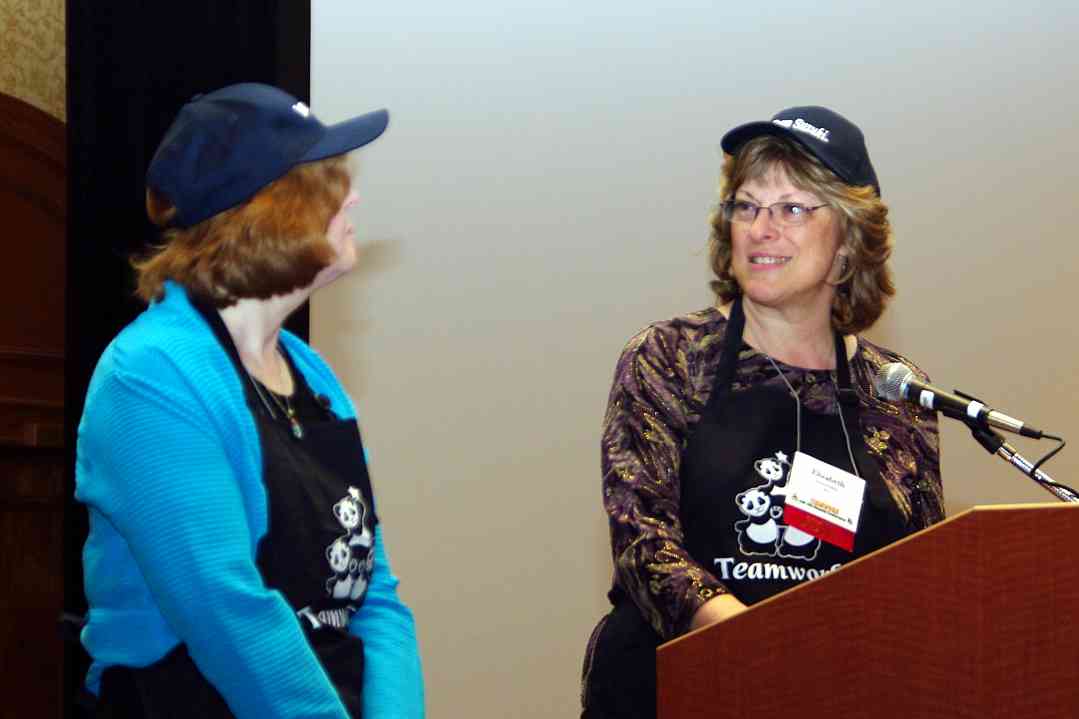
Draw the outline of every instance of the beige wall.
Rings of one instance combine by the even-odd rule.
[[[63,0],[0,0],[0,92],[20,99],[44,111],[62,121],[66,121],[65,76],[65,62],[66,54],[64,25],[65,4]]]
[[[313,106],[325,120],[386,104],[393,113],[388,135],[362,152],[357,221],[369,251],[363,268],[314,299],[313,338],[357,397],[391,556],[419,620],[432,717],[574,717],[582,646],[601,611],[610,570],[599,488],[598,433],[615,359],[626,338],[645,323],[709,304],[703,249],[723,130],[794,104],[830,104],[862,124],[895,222],[898,298],[871,337],[910,356],[941,384],[979,394],[999,408],[1075,439],[1079,336],[1073,327],[1073,294],[1079,282],[1079,242],[1074,229],[1079,65],[1074,49],[1079,13],[1073,3],[947,3],[925,0],[854,10],[850,3],[618,3],[608,0],[545,3],[411,0],[375,6],[341,1],[314,3]],[[1042,500],[1050,497],[982,450],[953,423],[943,425],[944,468],[949,505]],[[1053,476],[1079,484],[1079,451],[1070,448],[1046,467]],[[1015,440],[1031,458],[1049,448]]]

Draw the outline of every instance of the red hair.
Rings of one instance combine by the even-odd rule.
[[[330,220],[338,213],[349,191],[350,179],[345,155],[298,165],[247,200],[188,228],[168,228],[177,208],[148,187],[145,201],[150,220],[163,229],[162,243],[148,255],[131,261],[137,273],[137,294],[148,302],[162,297],[165,280],[174,280],[193,294],[222,309],[244,298],[266,299],[310,285],[320,270],[332,263],[336,255],[325,236]]]

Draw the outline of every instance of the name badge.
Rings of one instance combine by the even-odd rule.
[[[801,452],[796,452],[785,489],[786,503],[783,517],[786,524],[848,551],[852,551],[860,517],[865,489],[865,481],[850,473]]]

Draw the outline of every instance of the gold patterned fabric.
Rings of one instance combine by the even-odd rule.
[[[62,121],[66,121],[66,84],[65,3],[61,0],[4,0],[0,5],[0,92],[17,98],[45,112]]]
[[[679,506],[682,453],[714,387],[727,321],[717,309],[711,308],[648,326],[628,342],[618,362],[603,426],[602,441],[603,499],[609,519],[614,563],[614,590],[626,592],[664,640],[685,632],[696,610],[709,599],[727,590],[706,567],[693,559],[684,548]],[[939,438],[935,414],[909,404],[897,405],[878,398],[872,384],[880,367],[891,362],[903,362],[925,380],[929,378],[905,358],[859,337],[857,350],[851,361],[851,380],[860,402],[862,436],[870,455],[878,462],[881,474],[912,533],[944,518],[939,463]],[[779,367],[800,394],[808,411],[835,414],[835,371],[807,370],[779,363]],[[733,392],[782,381],[766,356],[743,345],[732,385]]]

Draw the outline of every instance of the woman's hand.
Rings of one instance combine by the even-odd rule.
[[[696,611],[691,621],[690,630],[695,630],[727,619],[746,610],[747,606],[731,594],[723,594],[709,600]]]

